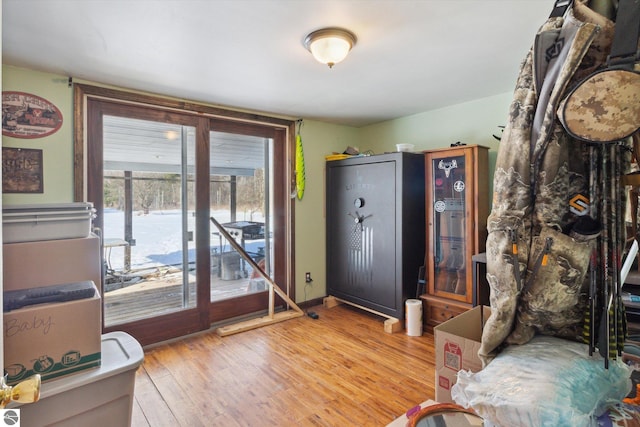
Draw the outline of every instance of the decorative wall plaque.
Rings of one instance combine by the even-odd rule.
[[[7,136],[28,139],[45,137],[54,133],[62,126],[63,121],[62,114],[56,106],[47,100],[38,96],[22,92],[2,91],[2,133]]]
[[[2,147],[2,189],[3,193],[43,193],[43,151],[39,149],[33,149]]]

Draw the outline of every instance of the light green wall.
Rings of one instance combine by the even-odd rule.
[[[492,135],[501,136],[501,130],[499,126],[504,126],[508,117],[508,109],[512,99],[512,92],[480,99],[469,102],[376,124],[360,129],[360,136],[361,144],[377,153],[395,150],[395,144],[402,143],[415,144],[415,151],[421,151],[436,148],[447,147],[459,141],[468,145],[482,145],[490,148],[489,155],[489,181],[492,188],[493,174],[499,141],[495,139]],[[493,191],[490,187],[489,195]]]
[[[297,200],[295,207],[295,246],[296,298],[297,302],[324,297],[326,293],[326,277],[325,266],[326,262],[325,241],[325,156],[334,152],[342,153],[348,146],[357,145],[359,129],[305,120],[300,133],[303,141],[305,163],[306,187],[303,200]],[[313,280],[310,286],[306,286],[306,299],[305,296],[305,272],[310,272]]]
[[[498,126],[504,125],[507,118],[508,108],[512,98],[511,92],[469,102],[380,123],[362,128],[360,138],[368,143],[368,147],[377,152],[395,150],[395,143],[407,143],[414,144],[416,151],[445,147],[459,141],[468,145],[483,145],[495,150],[499,142],[491,135],[500,133]]]
[[[63,122],[61,128],[51,135],[42,138],[24,139],[2,136],[2,147],[8,147],[38,149],[43,150],[43,184],[44,192],[40,194],[3,194],[2,199],[4,204],[64,203],[73,201],[73,91],[69,86],[67,77],[7,66],[3,65],[2,86],[2,91],[17,91],[29,93],[45,99],[54,104],[62,112]]]
[[[394,151],[396,143],[413,143],[416,151],[449,146],[457,140],[470,145],[475,144],[491,147],[489,174],[492,174],[498,142],[491,134],[500,135],[499,125],[505,125],[511,94],[507,93],[445,108],[358,128],[305,120],[301,130],[305,157],[306,187],[303,199],[295,201],[295,263],[296,303],[326,296],[325,251],[325,156],[334,152],[342,152],[349,146],[359,147],[361,151],[371,150],[375,153]],[[3,146],[41,148],[44,156],[44,195],[3,195],[3,203],[10,204],[64,202],[73,201],[73,102],[72,90],[67,83],[67,77],[17,68],[3,65],[2,82],[4,90],[28,92],[46,99],[55,104],[62,112],[64,121],[60,130],[49,137],[31,140],[3,137]],[[304,273],[310,271],[314,282],[309,286],[305,286]]]

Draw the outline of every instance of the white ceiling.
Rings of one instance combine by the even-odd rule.
[[[554,0],[533,0],[2,0],[2,59],[4,64],[45,71],[90,81],[285,117],[310,119],[358,127],[382,121],[410,115],[513,90],[520,63],[526,54],[537,30],[550,13]],[[301,43],[309,32],[327,26],[341,26],[357,34],[358,42],[346,60],[331,69],[315,61]]]

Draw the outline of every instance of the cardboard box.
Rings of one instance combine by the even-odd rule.
[[[476,372],[482,369],[482,363],[478,356],[482,333],[482,328],[491,313],[490,307],[484,306],[478,306],[435,327],[434,328],[436,358],[435,383],[435,400],[440,403],[453,402],[451,395],[451,388],[457,380],[457,372],[462,369]]]
[[[101,299],[97,291],[94,297],[67,302],[39,304],[3,313],[4,329],[4,368],[8,376],[7,383],[12,385],[36,373],[41,374],[42,382],[90,368],[99,367],[101,363]]]
[[[86,238],[14,243],[3,244],[3,283],[5,291],[24,289],[90,280],[101,290],[100,239],[94,234]]]

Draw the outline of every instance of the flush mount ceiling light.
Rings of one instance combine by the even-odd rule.
[[[331,27],[318,30],[313,32],[306,36],[303,45],[311,52],[315,59],[324,64],[326,64],[331,68],[336,64],[340,62],[344,59],[355,44],[357,40],[355,35],[350,31],[340,28]]]

